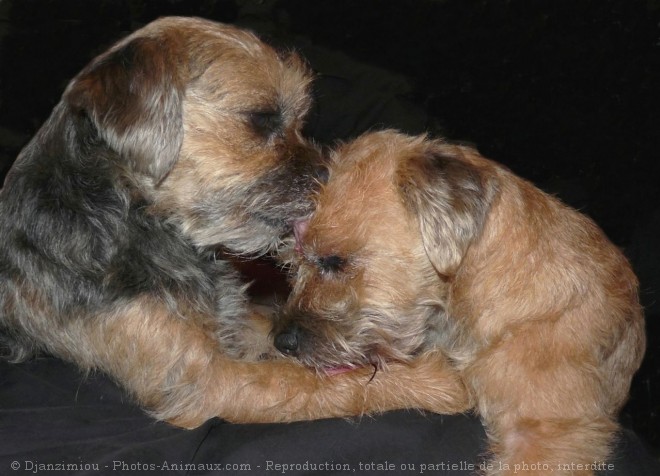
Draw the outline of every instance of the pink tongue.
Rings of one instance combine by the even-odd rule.
[[[294,246],[295,251],[302,254],[303,251],[302,246],[302,241],[308,228],[309,222],[309,218],[301,219],[295,221],[293,225],[294,236],[295,238],[295,248]]]
[[[346,365],[347,366],[342,366],[331,368],[324,369],[325,373],[330,376],[341,374],[350,371],[354,369],[355,367],[350,366]]]

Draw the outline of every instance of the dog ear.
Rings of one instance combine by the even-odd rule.
[[[128,163],[133,170],[151,176],[158,182],[167,174],[178,158],[183,135],[182,112],[183,81],[180,75],[181,65],[176,62],[177,55],[172,53],[174,46],[154,37],[137,37],[97,58],[71,82],[64,97],[74,112],[89,117],[101,138]]]
[[[450,276],[457,270],[470,243],[480,235],[494,195],[495,187],[494,181],[486,177],[484,173],[475,166],[460,157],[461,148],[444,144],[439,142],[433,142],[430,147],[419,154],[413,154],[400,164],[397,177],[399,189],[405,205],[418,222],[426,254],[438,273],[443,276]]]

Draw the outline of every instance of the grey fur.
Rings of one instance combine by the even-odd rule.
[[[274,249],[294,218],[310,211],[309,195],[313,187],[314,149],[298,146],[301,158],[290,152],[274,170],[266,170],[241,190],[217,187],[212,195],[200,196],[194,229],[183,229],[179,211],[154,208],[154,191],[177,163],[183,135],[182,107],[190,74],[182,65],[192,66],[194,58],[179,57],[189,53],[165,48],[156,38],[139,36],[123,41],[92,62],[72,81],[46,123],[19,155],[0,192],[0,228],[3,238],[0,248],[0,344],[3,356],[13,361],[22,361],[44,350],[79,363],[87,362],[83,355],[95,352],[80,329],[100,316],[118,310],[136,296],[148,295],[166,304],[173,315],[184,319],[187,308],[216,319],[218,346],[229,356],[243,357],[241,337],[248,308],[244,284],[229,263],[215,258],[216,246],[224,246],[236,253],[265,253]],[[187,27],[202,23],[197,20],[178,20]]]

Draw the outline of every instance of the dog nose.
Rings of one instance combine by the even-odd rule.
[[[300,333],[298,326],[290,326],[276,336],[274,342],[276,348],[281,352],[287,355],[296,356],[299,347]]]

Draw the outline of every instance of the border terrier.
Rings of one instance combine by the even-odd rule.
[[[351,415],[410,406],[439,411],[460,411],[454,402],[467,397],[461,380],[447,380],[446,393],[438,397],[437,382],[430,381],[426,396],[407,390],[417,377],[431,372],[450,377],[447,367],[427,358],[374,377],[364,370],[329,379],[287,359],[258,361],[268,353],[270,322],[252,310],[236,269],[214,252],[218,246],[234,254],[261,254],[276,249],[295,217],[310,213],[319,153],[301,137],[302,122],[310,105],[310,72],[295,53],[279,53],[243,29],[194,18],[163,18],[126,37],[91,62],[68,85],[51,116],[17,158],[0,193],[0,332],[4,356],[16,362],[43,351],[77,364],[83,371],[100,370],[110,375],[156,418],[192,428],[215,416],[237,422],[269,422]]]
[[[293,290],[276,326],[275,345],[281,351],[317,369],[332,373],[347,368],[374,365],[385,368],[392,362],[403,362],[430,350],[441,352],[467,385],[471,402],[487,427],[492,455],[489,475],[512,474],[528,468],[528,474],[592,474],[589,465],[606,459],[617,428],[615,417],[627,397],[632,376],[639,366],[645,347],[643,314],[638,301],[638,282],[624,256],[589,218],[566,206],[472,149],[422,137],[409,137],[389,130],[368,134],[340,147],[330,160],[329,180],[318,193],[316,209],[310,217],[294,224],[296,240],[293,255]]]

